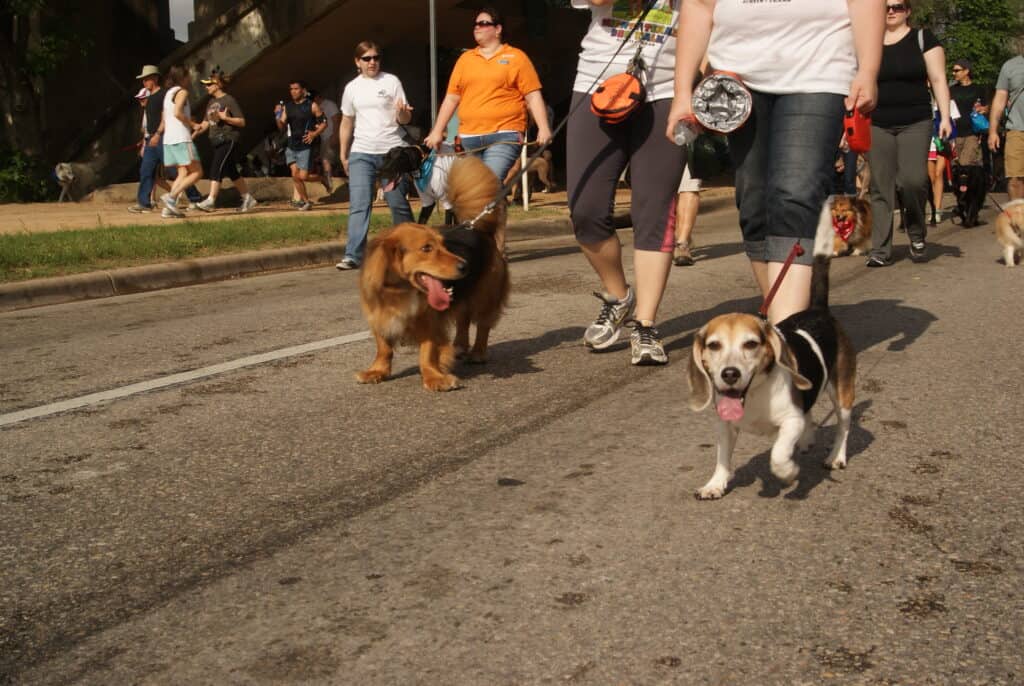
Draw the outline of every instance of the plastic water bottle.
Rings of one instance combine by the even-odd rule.
[[[700,132],[695,120],[684,119],[677,122],[673,132],[674,142],[680,146],[689,146],[696,140]]]

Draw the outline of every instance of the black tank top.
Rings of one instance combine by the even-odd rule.
[[[303,142],[303,136],[310,130],[314,128],[314,118],[311,99],[307,98],[300,102],[289,101],[285,104],[285,108],[289,133],[288,140],[288,147],[292,150],[303,150],[310,149],[311,145]]]

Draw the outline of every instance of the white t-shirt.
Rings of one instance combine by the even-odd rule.
[[[164,97],[163,109],[164,131],[162,138],[162,145],[172,145],[191,141],[191,132],[175,115],[174,96],[182,89],[176,86],[168,89]],[[186,97],[183,112],[186,118],[191,118],[189,102]]]
[[[594,6],[587,0],[571,0],[572,8],[591,10],[591,23],[582,41],[573,92],[590,93],[605,79],[624,71],[635,54],[638,43],[643,45],[642,56],[645,66],[643,77],[648,101],[672,98],[678,19],[678,11],[671,8],[679,5],[679,0],[658,0],[644,21],[615,58],[611,66],[601,74],[640,14],[629,10],[631,3],[617,1],[603,6]]]
[[[398,99],[407,102],[401,82],[396,76],[381,71],[374,79],[360,75],[348,83],[343,90],[341,101],[341,111],[344,116],[355,118],[351,152],[382,154],[394,147],[404,145],[401,136],[401,130],[396,120],[395,104]]]
[[[319,104],[320,108],[327,121],[327,127],[320,137],[325,141],[329,140],[335,132],[336,125],[334,118],[340,112],[339,108],[335,102],[324,97]]]
[[[735,72],[751,90],[775,94],[800,93],[829,93],[848,95],[857,64],[852,27],[847,0],[773,0],[769,2],[751,2],[747,0],[717,0],[714,11],[713,28],[707,53],[711,69]]]

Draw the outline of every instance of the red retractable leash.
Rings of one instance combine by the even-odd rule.
[[[764,319],[768,319],[768,310],[773,299],[777,291],[795,258],[804,254],[804,249],[800,246],[799,242],[795,242],[786,259],[780,272],[766,297],[759,311],[759,315]]]

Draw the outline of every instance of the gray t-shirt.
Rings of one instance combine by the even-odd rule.
[[[241,129],[220,120],[217,114],[218,110],[225,110],[228,116],[244,118],[242,111],[236,100],[230,94],[226,94],[221,97],[211,99],[206,109],[206,118],[210,123],[209,133],[211,142],[216,145],[228,142],[237,142],[241,134]]]
[[[1008,112],[1007,130],[1024,131],[1024,85],[1024,56],[1017,56],[1007,61],[1000,70],[996,85],[996,90],[1008,90],[1007,106],[1013,105]]]

